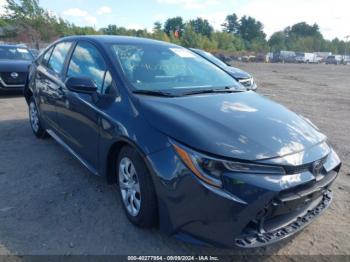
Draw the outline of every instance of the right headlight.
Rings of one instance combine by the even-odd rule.
[[[198,178],[207,183],[213,186],[218,187],[222,187],[222,176],[226,173],[236,173],[257,174],[282,175],[286,173],[282,167],[249,163],[234,161],[230,161],[213,158],[194,151],[186,147],[182,146],[175,142],[172,142],[173,147],[181,159],[185,164]]]

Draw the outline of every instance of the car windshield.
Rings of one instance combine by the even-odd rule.
[[[169,45],[141,44],[112,44],[112,50],[116,58],[119,62],[122,68],[124,74],[128,80],[136,90],[158,91],[177,92],[182,92],[200,90],[234,88],[240,88],[240,85],[229,75],[219,68],[198,55],[185,48]]]
[[[208,60],[217,65],[220,67],[227,67],[227,65],[222,61],[210,53],[207,52],[202,50],[197,49],[193,50]]]
[[[32,55],[29,51],[28,49],[21,47],[12,47],[0,46],[0,59],[7,60],[29,60],[29,61],[33,60],[33,56]]]

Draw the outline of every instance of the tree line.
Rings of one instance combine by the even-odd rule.
[[[89,35],[93,34],[124,35],[151,38],[174,43],[188,47],[192,47],[204,49],[210,51],[243,52],[247,51],[252,52],[259,53],[271,51],[288,50],[304,52],[329,52],[342,54],[346,52],[347,47],[346,42],[338,39],[328,40],[324,39],[317,24],[311,25],[304,22],[300,22],[281,31],[275,32],[267,41],[266,36],[263,30],[263,24],[252,17],[246,16],[239,17],[234,13],[228,15],[222,25],[222,30],[215,30],[208,20],[202,18],[198,18],[186,21],[180,16],[167,19],[163,24],[159,22],[155,22],[151,32],[145,29],[141,30],[129,29],[115,25],[109,25],[103,28],[97,29],[87,26],[81,27],[53,15],[49,12],[41,7],[38,0],[6,0],[5,13],[0,16],[0,26],[2,33],[1,39],[9,41],[31,42],[37,45],[41,42],[50,42],[60,37],[72,35]]]

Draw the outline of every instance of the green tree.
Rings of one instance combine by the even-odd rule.
[[[34,44],[35,42],[38,48],[40,40],[48,41],[57,36],[50,16],[47,11],[40,7],[38,0],[22,0],[18,1],[12,0],[6,0],[5,13],[2,18],[7,21],[15,28],[16,28],[15,33],[23,36],[27,35]]]
[[[276,51],[285,50],[287,49],[286,44],[286,36],[284,32],[282,31],[278,31],[280,32],[276,32],[273,34],[272,35],[269,40],[268,43],[271,49],[271,51],[275,52]]]
[[[198,34],[195,31],[191,24],[187,24],[185,27],[183,34],[181,38],[181,44],[186,47],[198,47],[199,39],[200,39]]]
[[[290,29],[289,33],[294,34],[299,37],[305,37],[309,36],[314,37],[318,37],[321,35],[319,30],[319,26],[316,24],[315,24],[311,26],[304,22],[299,22],[301,23],[294,24]]]
[[[233,35],[234,34],[223,32],[215,32],[212,37],[215,42],[217,43],[217,47],[219,50],[236,51],[240,51],[244,49],[244,44],[241,38]]]
[[[238,33],[240,23],[239,25],[239,23],[237,15],[234,13],[232,14],[227,16],[224,23],[222,25],[224,33],[225,32],[236,34]]]
[[[157,20],[154,24],[153,28],[153,32],[157,32],[162,30],[162,24],[158,21]]]
[[[208,20],[200,18],[198,18],[194,20],[190,20],[189,23],[196,33],[199,34],[203,35],[209,38],[214,30],[213,28],[208,21]]]
[[[117,35],[118,33],[118,27],[115,25],[109,24],[111,25],[109,25],[105,28],[101,28],[101,30],[99,30],[103,33],[101,34],[112,35]]]
[[[240,20],[240,24],[238,30],[239,35],[241,36],[243,40],[249,42],[256,38],[265,39],[266,35],[263,30],[263,26],[262,23],[249,16],[243,16]]]
[[[164,30],[170,37],[170,34],[174,34],[176,31],[180,33],[178,34],[181,35],[182,29],[183,31],[185,25],[184,24],[182,17],[179,16],[177,17],[167,19],[165,23],[164,24]]]

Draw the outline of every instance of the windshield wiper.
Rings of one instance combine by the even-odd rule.
[[[172,97],[176,96],[168,92],[157,91],[153,90],[134,90],[133,93],[135,94],[139,94],[155,96]]]
[[[209,93],[229,93],[238,92],[242,92],[243,90],[232,87],[224,87],[226,88],[214,89],[205,89],[195,90],[188,92],[184,93],[184,95],[204,94]]]

